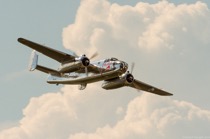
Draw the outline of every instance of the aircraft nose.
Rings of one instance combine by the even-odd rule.
[[[128,64],[124,62],[125,67],[126,71],[128,68]]]
[[[120,68],[124,70],[122,71],[126,71],[128,67],[128,64],[122,61],[120,65]]]
[[[123,69],[124,68],[124,64],[122,63],[120,63],[120,68]]]

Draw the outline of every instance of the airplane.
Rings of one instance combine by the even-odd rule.
[[[94,53],[89,59],[85,54],[80,56],[79,56],[74,53],[70,54],[65,53],[43,45],[39,44],[23,38],[18,38],[18,42],[29,47],[33,49],[29,65],[29,71],[34,71],[35,69],[48,74],[47,83],[59,85],[59,84],[78,85],[79,90],[84,90],[88,84],[96,82],[103,81],[101,88],[106,89],[106,90],[117,89],[125,86],[137,89],[137,90],[141,90],[155,94],[163,96],[169,96],[173,95],[173,94],[140,81],[134,78],[132,74],[134,67],[134,63],[132,63],[131,68],[131,72],[128,71],[128,64],[125,62],[112,57],[106,59],[93,62],[90,62],[90,60],[98,55],[98,53]],[[38,56],[37,51],[55,60],[60,63],[60,67],[56,70],[46,67],[38,65]]]

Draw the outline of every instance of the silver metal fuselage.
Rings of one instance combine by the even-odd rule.
[[[110,58],[112,59],[108,59],[97,61],[90,64],[97,68],[98,72],[92,70],[88,71],[88,74],[83,73],[85,72],[80,72],[79,67],[80,64],[78,62],[74,64],[73,62],[71,65],[62,65],[63,69],[59,68],[61,72],[64,68],[66,70],[67,67],[69,67],[69,72],[65,73],[62,74],[62,76],[58,76],[52,75],[50,74],[47,80],[48,83],[53,84],[87,84],[99,81],[112,79],[120,76],[126,72],[128,67],[127,63],[120,61],[116,59]],[[86,67],[83,67],[83,71],[84,69]],[[72,70],[75,70],[73,73]],[[99,69],[101,70],[98,70]]]

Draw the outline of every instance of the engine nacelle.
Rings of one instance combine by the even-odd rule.
[[[107,90],[120,88],[124,86],[125,86],[125,81],[126,83],[125,79],[122,79],[118,78],[116,79],[111,80],[107,81],[104,81],[103,85],[102,83],[102,88]]]
[[[78,70],[83,66],[81,61],[75,61],[77,62],[70,63],[62,64],[58,70],[60,73],[64,73],[73,72]]]
[[[128,72],[125,76],[124,78],[126,79],[126,83],[129,84],[131,84],[134,80],[134,79],[133,75]]]
[[[90,62],[90,60],[84,55],[78,58],[75,58],[75,62],[73,62],[64,64],[63,63],[59,69],[59,72],[64,73],[73,72],[85,67],[89,66]]]
[[[89,66],[90,62],[90,60],[84,55],[78,60],[81,61],[83,66],[85,67]]]
[[[120,78],[113,79],[108,81],[106,81],[102,84],[102,88],[107,90],[111,89],[115,89],[120,88],[124,86],[126,86],[130,84],[133,84],[131,83],[135,80],[134,79],[133,75],[128,72],[129,73],[127,73]]]

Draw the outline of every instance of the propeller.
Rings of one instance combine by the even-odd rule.
[[[134,80],[134,76],[132,75],[133,69],[134,71],[135,63],[133,61],[131,65],[131,70],[130,71],[132,72],[127,71],[126,78],[126,79],[128,83],[132,83]]]
[[[96,52],[89,58],[92,59],[98,56],[99,55],[98,52]]]
[[[85,72],[87,77],[88,75],[88,69],[87,68],[90,63],[90,60],[88,59],[92,59],[98,56],[99,55],[98,52],[95,52],[95,54],[94,52],[90,58],[87,58],[85,54],[82,55],[82,57],[85,57],[85,62],[84,60],[85,67]]]
[[[132,74],[135,67],[135,63],[133,61],[131,65],[131,75],[133,76],[129,78],[132,80],[132,83],[134,81],[134,76]],[[136,89],[137,90],[137,92],[140,92],[140,90],[139,89]],[[135,82],[133,83],[134,86],[136,86]],[[133,77],[133,78],[132,78]]]
[[[88,75],[88,70],[86,66],[85,68],[86,78]]]
[[[131,67],[131,75],[133,71],[134,70],[135,64],[136,63],[132,62]]]

